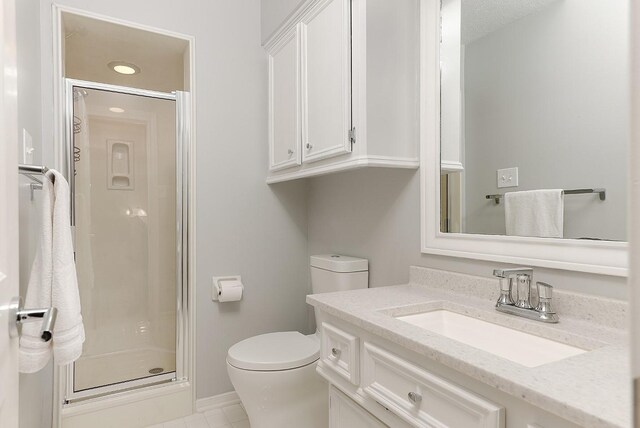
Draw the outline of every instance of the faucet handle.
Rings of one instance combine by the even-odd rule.
[[[544,299],[550,301],[551,301],[553,293],[553,288],[554,287],[549,284],[542,282],[538,281],[537,284],[538,295],[539,299]]]
[[[500,291],[503,292],[510,292],[511,290],[511,279],[509,278],[501,278],[499,279]]]
[[[553,321],[551,322],[558,322],[558,318],[555,312],[552,307],[552,301],[553,287],[549,284],[542,282],[537,282],[538,298],[538,304],[535,309],[536,311],[540,313],[542,317]]]
[[[496,306],[509,305],[514,305],[514,302],[511,295],[512,286],[512,282],[510,278],[499,278],[500,290],[500,296],[497,302],[496,301]]]

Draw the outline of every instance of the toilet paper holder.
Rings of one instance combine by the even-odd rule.
[[[213,277],[212,298],[213,301],[234,301],[241,300],[244,289],[244,286],[242,282],[241,276],[227,276]],[[224,291],[236,290],[239,288],[240,289],[239,298],[225,299],[222,296]]]

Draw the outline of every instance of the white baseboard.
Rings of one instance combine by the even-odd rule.
[[[240,399],[235,391],[229,392],[210,397],[199,399],[196,400],[196,411],[201,412],[220,408],[240,403]]]

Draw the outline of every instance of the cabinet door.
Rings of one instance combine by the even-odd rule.
[[[331,385],[329,394],[330,402],[330,423],[329,428],[383,428],[388,427],[352,400]]]
[[[274,171],[295,166],[301,164],[300,83],[300,47],[299,26],[283,36],[269,53],[269,157],[270,161],[269,170]]]
[[[350,130],[351,126],[351,63],[350,16],[351,0],[322,0],[301,23],[302,65],[302,102],[303,162],[312,162],[338,155],[351,152]]]
[[[424,368],[416,365],[371,343],[365,342],[364,347],[362,379],[361,386],[366,394],[400,418],[412,426],[423,427],[478,428],[505,428],[505,409],[501,406],[491,402],[484,398],[428,371]]]

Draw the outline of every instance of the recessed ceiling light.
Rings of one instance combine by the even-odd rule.
[[[117,107],[111,107],[108,109],[112,112],[117,113],[123,113],[125,110],[121,108]]]
[[[134,64],[121,61],[113,61],[108,64],[108,67],[118,73],[127,75],[131,75],[140,73],[140,68]]]

